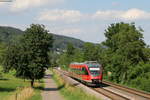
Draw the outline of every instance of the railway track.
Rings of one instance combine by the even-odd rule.
[[[120,95],[111,91],[107,90],[103,88],[90,88],[97,92],[111,99],[112,100],[130,100],[130,99]]]
[[[112,87],[119,90],[127,92],[136,96],[140,97],[140,99],[138,99],[134,98],[134,100],[150,100],[150,94],[145,92],[130,88],[116,84],[106,81],[103,81],[103,84],[105,84],[110,87]],[[90,87],[91,89],[109,98],[112,100],[132,100],[132,99],[127,96],[124,96],[120,94],[104,88],[102,87],[95,87],[97,88]],[[62,74],[66,75],[70,77],[67,71],[59,70],[59,72],[64,73]]]
[[[111,86],[112,87],[125,91],[129,93],[137,95],[142,97],[148,100],[150,100],[150,93],[148,93],[134,89],[123,86],[122,86],[118,84],[112,83],[107,81],[103,81],[103,83]]]

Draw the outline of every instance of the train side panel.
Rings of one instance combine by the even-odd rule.
[[[70,66],[70,76],[79,80],[82,81],[90,83],[92,83],[96,84],[102,82],[102,66],[101,69],[98,74],[99,75],[95,76],[91,73],[89,67],[85,64],[80,65],[82,64],[79,65],[77,64],[70,64],[69,68]]]

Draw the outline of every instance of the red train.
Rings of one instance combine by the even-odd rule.
[[[103,78],[102,69],[103,71],[102,65],[101,65],[95,61],[87,61],[83,63],[78,63],[74,62],[76,63],[72,63],[68,66],[70,67],[69,72],[70,72],[70,76],[79,80],[83,82],[94,84],[98,84],[102,82],[102,76]]]

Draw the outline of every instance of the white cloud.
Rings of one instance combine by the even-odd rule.
[[[77,28],[71,28],[69,29],[63,29],[59,31],[59,33],[64,34],[75,34],[82,33],[82,30]]]
[[[0,2],[0,7],[6,7],[4,6],[9,5],[7,4],[11,2]]]
[[[131,9],[127,11],[122,14],[121,17],[124,19],[131,20],[134,19],[132,20],[137,19],[150,19],[150,12],[146,12],[138,9]]]
[[[15,0],[14,2],[13,0],[11,7],[10,6],[11,11],[16,12],[24,10],[35,7],[37,7],[49,4],[51,6],[59,3],[65,1],[63,0]]]
[[[36,18],[40,21],[59,21],[63,22],[72,23],[80,21],[82,17],[82,13],[81,15],[80,11],[72,10],[61,10],[55,9],[57,10],[48,10],[40,13],[40,15]]]
[[[4,5],[5,3],[4,2],[0,2],[0,7]]]
[[[64,10],[60,9],[50,10],[45,10],[39,14],[36,18],[40,23],[45,23],[51,26],[50,30],[54,33],[63,35],[68,36],[79,38],[85,41],[97,42],[96,43],[106,40],[105,39],[103,32],[104,34],[104,29],[106,29],[109,24],[116,22],[124,21],[127,22],[133,21],[137,23],[143,21],[141,22],[145,21],[150,20],[150,12],[139,9],[138,9],[132,8],[134,9],[122,10],[99,10],[93,13],[83,13],[77,10]],[[136,26],[140,26],[142,24],[140,24]]]
[[[150,19],[150,12],[147,12],[139,9],[133,8],[134,9],[130,9],[126,11],[121,11],[113,10],[101,11],[97,11],[93,16],[94,19],[109,19],[110,20],[117,19],[121,20],[119,19],[124,20],[131,20],[146,19]]]
[[[92,17],[95,19],[111,19],[112,21],[112,18],[119,18],[121,12],[122,13],[121,11],[120,11],[109,10],[107,11],[97,11]]]
[[[134,9],[130,9],[126,11],[116,10],[110,10],[102,11],[100,10],[92,14],[93,13],[81,13],[80,11],[76,10],[63,10],[59,9],[51,10],[46,10],[40,13],[36,19],[39,21],[42,21],[57,22],[74,23],[75,22],[95,20],[96,21],[105,19],[106,20],[119,20],[117,21],[122,20],[131,20],[131,21],[143,19],[150,19],[150,12],[148,12],[138,9],[132,8]]]

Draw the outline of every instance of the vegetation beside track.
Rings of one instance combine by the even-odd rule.
[[[81,49],[75,48],[73,45],[69,44],[68,45],[66,49],[66,52],[62,53],[58,59],[58,66],[60,66],[65,69],[68,69],[68,65],[72,62],[96,61],[98,61],[101,65],[102,63],[103,69],[104,79],[119,84],[124,85],[142,90],[149,92],[150,92],[150,85],[149,87],[150,81],[150,46],[145,43],[144,41],[143,32],[142,28],[137,28],[135,24],[133,23],[127,23],[121,22],[119,23],[114,23],[108,26],[104,33],[106,40],[99,44],[85,43],[83,48]]]
[[[54,75],[53,73],[53,78],[57,84],[59,88],[60,87],[64,87],[60,89],[60,93],[64,96],[66,100],[101,100],[99,99],[98,99],[95,97],[91,95],[85,93],[84,91],[80,89],[70,85],[64,82],[64,80],[57,74],[55,73],[57,72],[53,71]]]
[[[42,100],[41,91],[43,90],[44,86],[44,81],[43,80],[41,81],[35,82],[34,87],[34,92],[35,92],[33,96],[30,98],[28,99],[31,100]]]
[[[3,73],[1,71],[0,83],[0,100],[16,100],[16,96],[17,98],[17,100],[42,100],[41,94],[41,90],[44,86],[43,81],[39,82],[40,81],[36,81],[34,85],[34,88],[31,88],[30,86],[30,82],[29,80],[25,80],[18,78],[17,78],[14,76],[15,72],[16,71],[11,71],[8,73]],[[0,65],[0,72],[2,69],[2,68]]]

